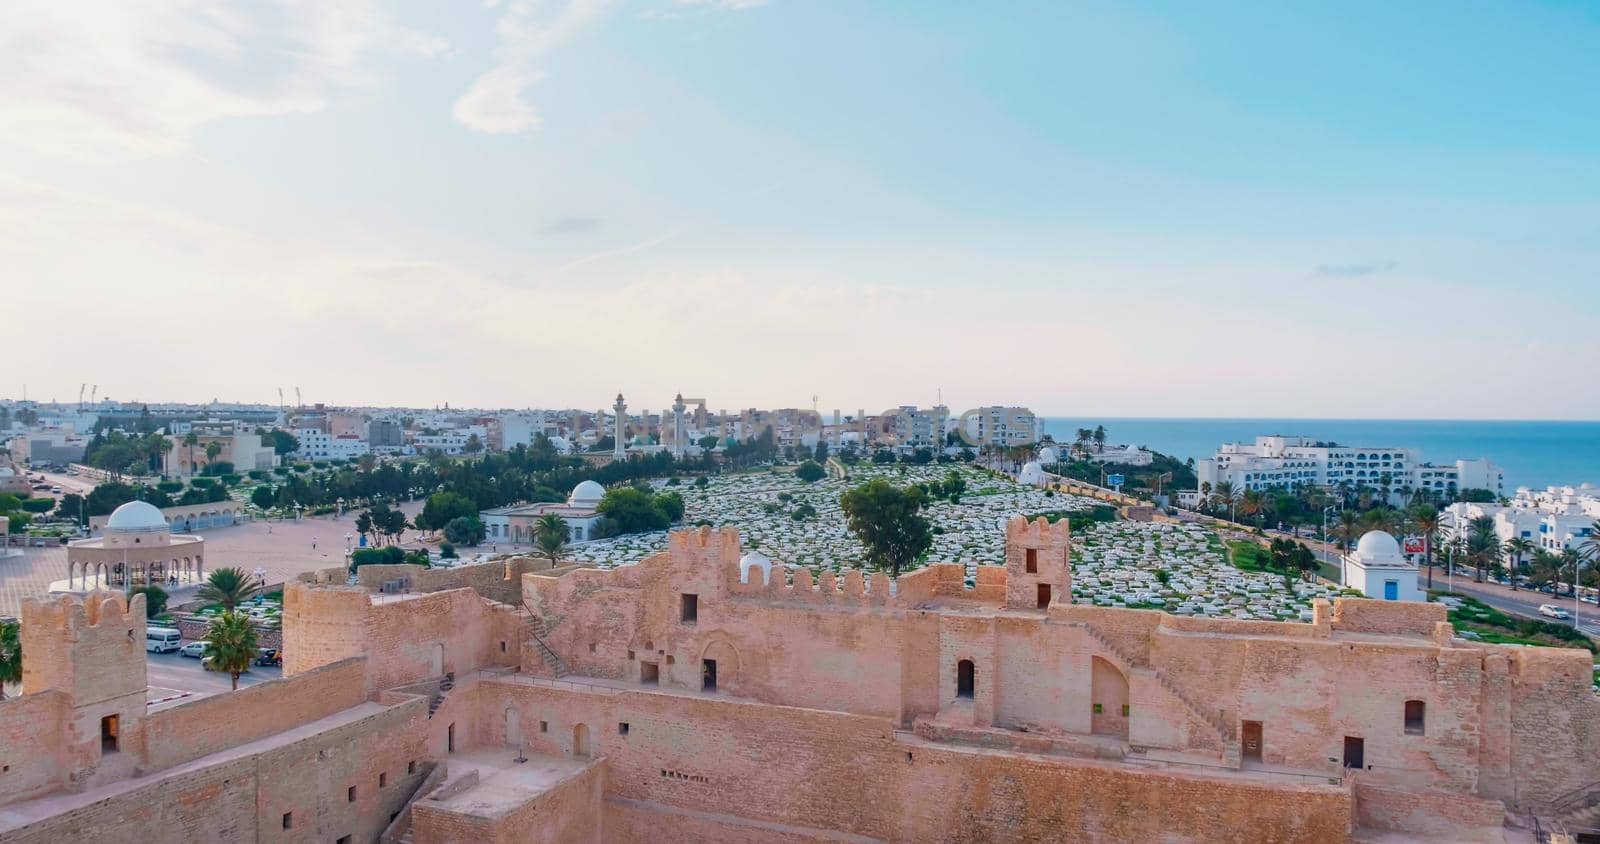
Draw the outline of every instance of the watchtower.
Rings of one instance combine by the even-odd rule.
[[[1042,517],[1030,523],[1026,518],[1019,516],[1010,520],[1006,527],[1006,564],[1007,572],[1006,607],[1016,609],[1045,609],[1053,602],[1071,602],[1070,545],[1070,528],[1065,520],[1052,524]]]
[[[145,596],[136,594],[128,604],[116,593],[97,591],[80,598],[25,599],[22,610],[23,694],[57,691],[68,697],[71,714],[63,739],[66,769],[74,786],[83,787],[128,775],[138,765],[147,693]]]

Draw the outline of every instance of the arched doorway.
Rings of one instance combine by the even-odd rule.
[[[522,743],[522,734],[520,724],[520,712],[514,707],[507,707],[504,711],[504,721],[505,741],[507,746],[513,748],[520,748]]]
[[[574,727],[573,738],[573,756],[580,758],[588,758],[591,754],[589,730],[585,724],[579,724]]]
[[[968,659],[958,661],[957,668],[957,680],[956,697],[971,699],[975,694],[975,665],[973,661]]]
[[[1127,679],[1117,667],[1103,658],[1096,656],[1092,658],[1091,683],[1092,716],[1091,723],[1092,732],[1098,734],[1116,735],[1126,738],[1128,734],[1129,704],[1129,689]]]

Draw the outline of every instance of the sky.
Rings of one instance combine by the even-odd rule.
[[[818,0],[502,0],[446,3],[332,0],[11,2],[0,20],[0,293],[13,363],[0,396],[73,401],[84,382],[116,400],[277,402],[279,388],[331,404],[479,407],[601,407],[620,389],[634,408],[665,406],[678,391],[722,407],[839,407],[1017,404],[1064,416],[1597,419],[1600,405],[1600,7],[1591,2],[835,3]]]

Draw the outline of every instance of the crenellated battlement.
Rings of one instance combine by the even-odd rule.
[[[28,598],[23,601],[22,614],[24,629],[32,628],[37,631],[49,630],[75,633],[82,630],[101,629],[117,633],[124,633],[132,628],[145,626],[145,598],[143,594],[134,595],[131,602],[125,601],[122,595],[106,591],[94,591],[80,598],[64,594],[55,598]]]
[[[860,569],[849,569],[838,575],[830,571],[824,571],[814,577],[809,569],[798,567],[791,570],[775,564],[764,579],[759,569],[751,569],[748,582],[740,582],[739,564],[736,560],[722,569],[730,594],[741,596],[758,596],[768,600],[823,605],[861,607],[881,607],[889,605],[892,589],[890,577],[881,571],[868,574]]]
[[[1025,517],[1017,516],[1008,521],[1006,527],[1006,607],[1016,609],[1046,609],[1052,604],[1069,603],[1071,594],[1070,550],[1071,545],[1070,526],[1064,519],[1053,524],[1041,517],[1030,522]]]

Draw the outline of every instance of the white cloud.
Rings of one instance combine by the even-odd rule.
[[[221,5],[194,0],[131,0],[86,4],[25,0],[8,4],[0,20],[0,164],[27,154],[98,164],[183,152],[197,126],[222,118],[303,113],[322,109],[335,89],[372,83],[369,58],[376,53],[436,56],[448,49],[442,40],[400,27],[387,17],[377,0],[281,0]]]
[[[536,109],[525,98],[527,89],[545,77],[533,66],[543,56],[569,40],[600,18],[610,5],[609,0],[569,0],[551,13],[545,13],[545,5],[531,0],[509,0],[496,24],[499,43],[494,53],[495,66],[476,79],[453,106],[452,113],[457,122],[472,130],[492,134],[520,134],[535,131],[542,125]],[[491,0],[488,8],[499,8],[503,3]]]

